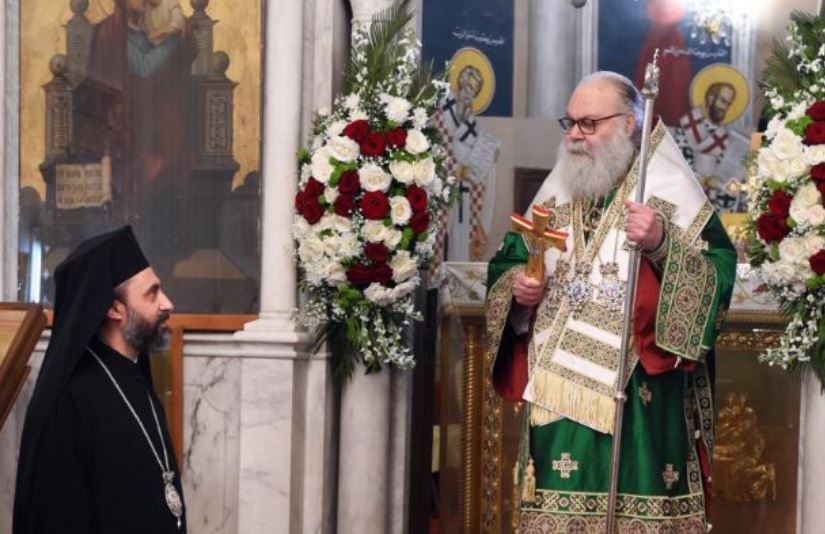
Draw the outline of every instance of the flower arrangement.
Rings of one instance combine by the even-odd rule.
[[[825,232],[825,86],[821,86],[825,67],[825,20],[798,12],[793,14],[789,27],[788,46],[777,44],[763,78],[762,86],[766,99],[767,113],[771,118],[761,147],[752,163],[748,187],[749,212],[752,218],[748,227],[748,257],[760,279],[777,299],[789,322],[779,344],[760,356],[761,361],[787,369],[810,365],[822,383],[825,384]]]
[[[345,71],[343,93],[335,99],[332,111],[318,110],[309,147],[301,150],[299,190],[295,198],[295,219],[292,232],[296,241],[300,285],[309,294],[303,322],[320,333],[319,341],[330,340],[334,363],[334,375],[340,383],[351,374],[357,361],[362,360],[368,372],[379,371],[384,363],[407,369],[415,364],[406,338],[413,320],[418,318],[413,305],[413,291],[421,282],[418,270],[427,267],[433,253],[437,229],[434,225],[438,211],[446,209],[455,196],[454,178],[445,176],[445,153],[430,118],[447,85],[432,77],[429,67],[420,65],[420,45],[409,23],[408,1],[402,1],[378,16],[369,29],[362,27],[354,32],[351,59]]]

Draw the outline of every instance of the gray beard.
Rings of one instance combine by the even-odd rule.
[[[556,168],[561,176],[569,185],[573,198],[604,197],[622,180],[628,171],[635,155],[635,147],[632,138],[622,133],[618,133],[608,140],[603,147],[594,151],[589,149],[583,142],[573,143],[568,146],[563,139],[559,146]]]

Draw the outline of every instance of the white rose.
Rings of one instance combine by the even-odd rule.
[[[415,162],[413,166],[413,172],[415,181],[419,186],[427,188],[432,183],[435,176],[436,169],[434,161],[430,158],[426,158],[426,159]]]
[[[406,150],[412,154],[420,154],[429,149],[430,144],[425,135],[419,129],[412,129],[407,132],[406,145]]]
[[[808,223],[813,226],[819,226],[825,223],[825,208],[821,205],[815,205],[810,207],[807,214]]]
[[[395,224],[401,226],[405,225],[411,219],[412,211],[409,202],[404,196],[393,196],[390,200],[390,213],[392,221]]]
[[[383,223],[382,221],[366,221],[361,229],[361,234],[367,242],[379,242],[383,240],[388,229]]]
[[[399,230],[390,228],[386,228],[383,241],[385,245],[390,251],[395,250],[398,245],[403,237],[403,233]]]
[[[330,258],[336,258],[339,256],[340,244],[341,240],[339,236],[335,234],[327,235],[323,238],[323,247],[325,255]]]
[[[396,285],[392,290],[392,297],[396,300],[407,295],[413,291],[417,285],[419,281],[417,276],[400,284]]]
[[[346,273],[345,270],[341,264],[337,262],[328,262],[324,269],[325,278],[334,286],[338,286],[347,281]]]
[[[327,183],[334,168],[330,162],[331,152],[328,146],[324,146],[317,150],[311,159],[312,176],[321,183]]]
[[[333,228],[337,231],[342,234],[351,233],[353,230],[353,224],[351,219],[346,217],[340,216],[336,214],[332,214],[334,215]]]
[[[791,160],[785,162],[787,170],[787,175],[790,177],[797,177],[806,173],[809,168],[804,159],[800,158],[795,159]]]
[[[801,157],[803,152],[804,146],[798,136],[788,129],[782,128],[777,134],[770,146],[771,152],[780,160],[790,160]]]
[[[330,124],[328,128],[329,135],[333,137],[341,135],[348,123],[345,121],[339,120]]]
[[[413,111],[412,121],[415,128],[420,129],[424,128],[427,125],[429,118],[425,109],[420,107],[416,107]]]
[[[329,204],[333,204],[337,198],[339,194],[337,188],[326,187],[324,193],[325,200]]]
[[[337,160],[343,162],[350,162],[357,158],[360,152],[360,146],[353,140],[344,136],[335,136],[330,141],[329,146],[332,156]]]
[[[805,160],[807,164],[813,166],[825,162],[825,145],[815,145],[806,147],[805,152]]]
[[[393,177],[401,183],[408,184],[414,180],[413,167],[411,163],[404,161],[392,161],[389,166],[390,171]]]
[[[358,172],[361,185],[366,191],[372,192],[379,191],[386,192],[389,188],[393,178],[379,166],[373,163],[366,163]]]
[[[410,102],[403,98],[386,95],[382,95],[381,99],[385,107],[385,113],[388,119],[398,124],[403,124],[408,118],[411,106]]]
[[[306,266],[318,263],[323,259],[324,253],[324,244],[317,234],[310,232],[304,238],[299,247],[298,252],[300,258],[304,265]]]
[[[806,207],[810,207],[822,203],[822,197],[816,186],[811,183],[809,183],[800,188],[794,195],[794,200]]]
[[[771,277],[775,283],[782,284],[794,284],[802,281],[803,275],[797,266],[783,261],[780,261],[775,263],[771,273]]]
[[[376,304],[376,305],[383,306],[393,303],[394,301],[391,290],[380,284],[372,283],[364,290],[364,295],[367,300]]]
[[[358,237],[355,233],[347,233],[341,235],[339,255],[343,258],[349,258],[357,256],[361,253],[361,243]]]
[[[393,269],[393,280],[398,283],[403,282],[407,280],[417,273],[418,268],[416,262],[411,257],[409,251],[398,251],[389,262],[389,266]]]
[[[781,241],[778,248],[780,257],[782,260],[790,264],[797,264],[807,259],[807,252],[803,238],[787,237]]]

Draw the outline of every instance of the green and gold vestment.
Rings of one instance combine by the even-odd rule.
[[[619,533],[705,532],[710,462],[713,446],[713,345],[720,321],[729,302],[735,274],[736,251],[668,134],[661,128],[654,131],[645,200],[667,220],[665,252],[657,261],[644,259],[637,292],[632,355],[624,381],[627,398],[624,415],[617,515]],[[625,263],[623,199],[632,197],[637,172],[635,166],[607,201],[592,231],[583,236],[581,199],[572,199],[551,175],[536,199],[553,209],[553,228],[570,232],[568,254],[550,250],[545,258],[549,273],[548,294],[534,316],[527,345],[527,384],[517,385],[529,406],[520,461],[521,532],[604,532],[610,469],[615,385],[622,312],[608,309],[598,298],[604,263]],[[487,307],[488,350],[495,352],[496,372],[506,375],[518,338],[511,317],[513,279],[526,261],[528,249],[523,236],[510,232],[489,265]],[[568,289],[578,273],[577,264],[593,267],[582,271],[593,287],[592,295],[575,305]],[[495,376],[495,383],[512,383],[512,376]]]

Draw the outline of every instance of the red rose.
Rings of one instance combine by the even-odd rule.
[[[825,144],[825,122],[821,121],[809,124],[806,128],[805,133],[805,140],[807,144],[812,145]]]
[[[324,208],[319,203],[316,197],[307,197],[303,209],[302,214],[309,224],[314,224],[318,222],[324,213]]]
[[[375,157],[383,155],[385,145],[383,137],[379,132],[370,132],[360,143],[360,149],[363,156],[370,157]]]
[[[306,196],[305,191],[301,190],[296,194],[294,203],[296,214],[303,214],[304,207],[306,203]]]
[[[372,280],[372,269],[362,264],[354,264],[348,268],[346,272],[347,279],[354,285],[358,287],[365,287],[369,285]]]
[[[347,125],[343,131],[344,136],[348,137],[356,142],[361,143],[368,134],[370,129],[367,121],[362,119],[363,120],[357,120]]]
[[[825,101],[820,101],[815,103],[808,108],[806,112],[807,115],[816,121],[825,121]]]
[[[428,195],[426,191],[422,188],[416,185],[412,185],[407,189],[406,197],[410,204],[412,211],[416,213],[427,210]]]
[[[811,168],[811,178],[816,181],[821,181],[825,180],[825,163],[821,163]]]
[[[371,261],[375,263],[383,263],[387,260],[389,252],[386,246],[381,243],[368,243],[365,245],[364,252],[365,256]]]
[[[401,128],[398,128],[387,131],[385,135],[387,145],[393,148],[401,149],[405,147],[407,134],[405,130]]]
[[[375,220],[384,218],[388,214],[389,208],[388,198],[380,191],[370,192],[365,193],[361,200],[360,205],[361,210],[366,218]]]
[[[788,234],[790,230],[785,222],[785,218],[779,217],[771,213],[764,213],[757,218],[756,223],[757,231],[761,238],[767,242],[780,241]]]
[[[825,273],[825,250],[821,249],[815,254],[809,258],[809,261],[811,268],[817,275],[821,275]]]
[[[410,226],[414,233],[419,234],[423,233],[428,229],[429,223],[429,213],[426,211],[422,211],[413,214],[411,219]]]
[[[768,200],[767,205],[771,212],[779,217],[788,218],[790,205],[793,197],[787,193],[781,190],[776,190],[773,195],[772,198]]]
[[[309,197],[317,197],[324,192],[325,186],[321,183],[315,179],[311,177],[305,186],[305,191]]]
[[[386,285],[392,280],[393,274],[392,268],[390,268],[386,263],[382,263],[373,267],[371,275],[371,281],[377,283]]]
[[[360,180],[356,171],[345,171],[340,177],[338,184],[339,192],[343,194],[354,194],[360,187]]]
[[[343,217],[349,217],[354,209],[355,205],[354,199],[351,195],[347,195],[341,194],[336,199],[334,203],[334,209],[336,214]]]

